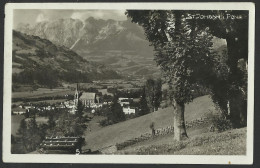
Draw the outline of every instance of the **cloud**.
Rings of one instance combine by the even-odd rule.
[[[124,13],[125,13],[125,10],[84,10],[64,9],[25,9],[16,9],[14,12],[14,23],[15,27],[20,23],[24,23],[28,24],[33,25],[36,23],[44,21],[53,21],[58,19],[62,19],[69,18],[78,19],[84,21],[89,17],[93,17],[97,19],[102,19],[106,20],[110,19],[117,20],[127,20],[127,18]]]
[[[41,22],[50,20],[42,13],[41,13],[37,16],[36,21],[37,22]]]
[[[115,15],[119,16],[117,17],[124,18],[125,20],[126,16],[125,14],[126,10],[115,10],[114,13],[115,11]]]
[[[71,18],[75,19],[79,19],[83,21],[88,18],[91,17],[93,17],[97,19],[101,19],[108,20],[106,19],[122,20],[126,20],[125,11],[123,10],[90,10],[86,11],[75,11],[71,14]]]
[[[84,19],[84,13],[80,12],[74,12],[71,14],[71,18],[74,19],[78,19],[83,21]]]

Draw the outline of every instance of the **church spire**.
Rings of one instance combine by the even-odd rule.
[[[76,113],[78,109],[77,110],[79,99],[79,84],[77,83],[74,97],[74,111],[73,109],[75,115],[75,113]]]
[[[79,84],[77,83],[75,92],[74,99],[78,99],[79,97]]]
[[[77,93],[79,90],[79,84],[77,82],[76,89]]]

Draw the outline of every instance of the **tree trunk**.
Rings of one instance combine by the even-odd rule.
[[[227,43],[228,57],[227,64],[229,65],[231,76],[230,74],[230,78],[229,80],[233,81],[237,79],[238,77],[237,70],[237,66],[239,57],[241,57],[240,54],[240,49],[237,47],[239,47],[237,37],[235,35],[231,34],[230,33],[227,37],[226,41]]]
[[[244,99],[243,96],[242,89],[238,89],[244,85],[246,85],[243,81],[244,77],[242,73],[240,71],[238,67],[238,60],[242,58],[246,58],[247,54],[247,44],[248,46],[246,39],[245,41],[241,40],[244,39],[238,35],[230,34],[229,34],[226,39],[227,43],[228,55],[228,62],[227,62],[230,68],[230,73],[229,78],[230,88],[233,87],[229,91],[228,99],[229,103],[230,117],[232,123],[235,128],[246,126],[247,122],[246,117],[247,119],[247,99]],[[240,45],[243,44],[245,45]]]
[[[186,130],[185,121],[184,113],[185,111],[185,104],[183,103],[180,104],[181,108],[181,136],[184,138],[188,138]]]
[[[184,118],[184,114],[185,106],[183,102],[179,103],[175,101],[174,102],[174,140],[180,141],[181,140],[185,138],[188,138],[186,131],[185,123]]]
[[[236,90],[231,93],[230,100],[230,119],[233,125],[233,127],[237,128],[244,127],[247,125],[247,101],[243,99],[243,97],[240,90]]]

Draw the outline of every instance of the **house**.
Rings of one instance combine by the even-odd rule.
[[[101,103],[92,103],[88,106],[91,108],[96,108],[94,109],[99,108],[100,108],[104,105]]]
[[[134,101],[133,100],[133,98],[120,98],[119,97],[118,102],[122,107],[126,105],[130,105],[130,102]]]
[[[16,115],[21,115],[26,113],[27,111],[28,110],[18,107],[12,109],[12,113]]]
[[[104,101],[103,103],[104,105],[108,105],[112,104],[112,101]]]
[[[62,104],[66,107],[63,108],[67,108],[72,109],[74,106],[74,101],[73,100],[69,100],[65,102],[60,104],[62,105]]]
[[[23,107],[27,110],[34,108],[35,108],[35,107],[28,105]]]
[[[123,112],[126,114],[135,114],[135,108],[130,108],[130,106],[126,107],[123,107]]]

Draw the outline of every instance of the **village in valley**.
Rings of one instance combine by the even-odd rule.
[[[79,90],[81,85],[79,83],[75,84],[76,86],[69,89],[69,93],[67,88],[58,89],[59,97],[57,98],[53,97],[52,99],[55,100],[56,98],[56,103],[45,103],[45,105],[38,105],[45,101],[35,102],[31,101],[20,103],[22,104],[14,103],[12,110],[12,115],[21,115],[32,112],[42,112],[46,110],[48,111],[56,109],[67,109],[70,114],[75,114],[77,109],[78,103],[80,101],[83,103],[84,107],[89,109],[90,112],[94,114],[97,109],[101,109],[105,105],[111,105],[114,94],[118,91],[127,96],[128,97],[118,97],[118,103],[122,106],[124,114],[135,114],[135,109],[136,107],[130,106],[130,102],[138,102],[140,97],[140,91],[142,84],[143,80],[124,81],[122,80],[109,80],[105,81],[93,81],[93,83],[83,83],[83,90]],[[131,94],[135,96],[131,98]],[[133,86],[132,83],[136,83]],[[74,94],[70,94],[73,92],[74,90]],[[55,89],[53,91],[55,94]],[[62,95],[63,91],[65,93]],[[85,86],[87,86],[87,90]],[[33,94],[33,90],[31,93]],[[123,87],[126,86],[126,88]]]
[[[19,97],[19,95],[13,99],[12,112],[12,126],[17,129],[12,129],[12,135],[18,135],[21,128],[17,125],[23,120],[29,123],[34,119],[37,125],[46,126],[45,131],[48,130],[47,125],[53,122],[53,126],[59,124],[60,120],[67,120],[59,117],[63,114],[70,116],[68,119],[73,119],[80,114],[80,121],[77,128],[82,131],[78,134],[74,132],[66,133],[58,131],[52,128],[51,130],[44,135],[45,137],[40,146],[37,147],[38,152],[42,152],[43,149],[51,149],[51,151],[55,153],[60,150],[66,153],[75,153],[76,149],[80,154],[82,152],[81,148],[83,144],[78,144],[79,139],[87,132],[95,131],[95,127],[91,128],[93,123],[98,125],[98,129],[110,125],[130,119],[143,115],[140,112],[140,102],[144,93],[144,87],[146,80],[145,78],[126,80],[119,79],[103,80],[98,80],[91,83],[78,83],[67,85],[67,88],[53,88],[55,89],[40,88],[34,91],[27,91],[27,97]],[[120,106],[115,107],[122,113],[120,114],[111,114],[111,106],[116,103]],[[64,146],[60,145],[66,141],[74,142],[65,145],[65,150],[62,150]],[[91,149],[87,149],[83,153],[91,153]],[[22,92],[17,92],[13,95],[21,93]],[[160,92],[161,90],[161,82],[160,84]],[[55,143],[50,143],[52,141]]]

